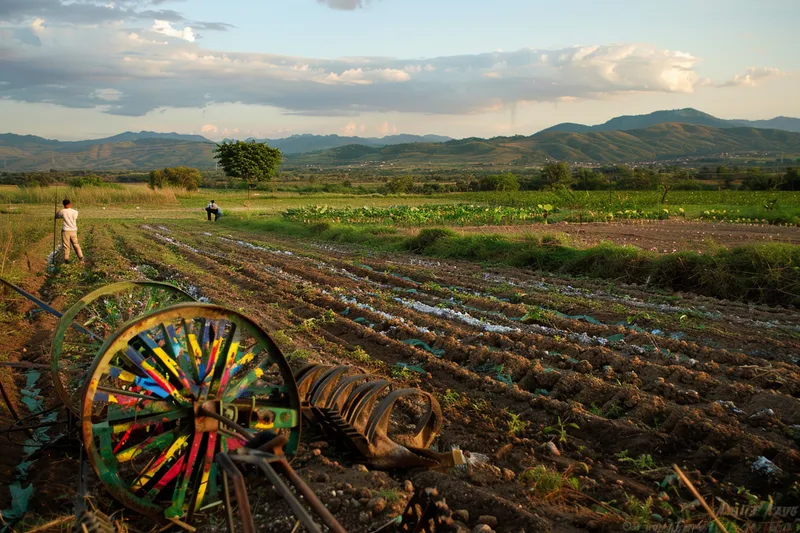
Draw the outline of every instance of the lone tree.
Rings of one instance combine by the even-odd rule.
[[[223,168],[227,176],[241,178],[247,182],[249,189],[261,182],[270,180],[275,175],[282,160],[282,155],[279,149],[270,147],[265,143],[235,141],[237,142],[225,142],[218,144],[215,150],[215,157]]]

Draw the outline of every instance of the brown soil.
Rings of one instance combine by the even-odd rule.
[[[532,272],[509,268],[487,270],[472,263],[423,260],[415,256],[366,254],[345,248],[244,233],[207,235],[200,229],[171,225],[167,228],[110,225],[97,230],[97,242],[112,243],[102,263],[111,278],[145,264],[158,271],[157,279],[192,286],[215,303],[242,310],[272,334],[296,367],[308,362],[355,364],[351,351],[359,346],[370,358],[361,365],[404,386],[417,386],[436,395],[442,403],[446,421],[435,445],[440,451],[455,446],[488,456],[489,464],[469,470],[443,473],[371,472],[344,462],[331,444],[307,435],[293,465],[326,504],[337,507],[336,517],[352,532],[373,530],[397,515],[411,495],[406,479],[418,487],[436,486],[454,510],[469,511],[463,527],[474,528],[481,514],[497,517],[497,532],[607,530],[636,526],[635,502],[653,501],[643,520],[672,519],[695,498],[682,485],[668,482],[672,464],[679,464],[707,498],[722,498],[731,505],[747,502],[743,488],[764,501],[771,495],[777,506],[793,505],[793,486],[800,471],[797,429],[800,425],[800,312],[719,301],[687,294],[663,294],[640,288],[538,276]],[[272,494],[254,485],[250,503],[259,502],[259,525],[269,531],[289,531],[294,523]],[[338,505],[365,497],[392,493],[390,508],[363,521],[364,504]],[[528,469],[545,466],[566,484],[560,491],[536,489]],[[758,474],[751,466],[763,456],[781,470],[773,475]],[[399,362],[423,366],[425,374],[400,375],[391,372]],[[414,337],[445,353],[440,357],[401,342]],[[202,531],[223,531],[219,516],[203,515]],[[651,461],[637,468],[619,457],[649,456]],[[670,222],[646,226],[654,229],[692,226]],[[332,310],[335,318],[308,326],[308,318],[319,319]],[[706,519],[700,511],[688,510],[693,524]],[[523,323],[518,319],[536,307],[543,310]],[[550,440],[560,449],[557,457],[545,452]],[[108,500],[95,480],[93,495]],[[558,433],[559,420],[566,426],[563,440]],[[132,516],[132,527],[149,528]],[[512,415],[522,424],[511,432]],[[622,334],[622,340],[610,343],[606,338]],[[42,325],[31,322],[32,331],[41,331]]]

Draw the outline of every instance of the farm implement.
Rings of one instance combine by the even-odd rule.
[[[386,470],[437,469],[469,463],[468,452],[438,453],[429,449],[442,424],[441,408],[433,396],[417,389],[392,389],[392,383],[352,367],[319,365],[302,368],[295,376],[278,346],[261,327],[241,313],[213,304],[199,302],[176,286],[153,282],[122,282],[104,286],[85,296],[62,313],[7,281],[1,282],[59,319],[52,338],[49,367],[54,387],[73,432],[82,440],[84,456],[108,492],[125,507],[159,522],[190,530],[198,513],[219,504],[226,508],[228,531],[256,532],[245,483],[254,476],[269,483],[310,533],[327,529],[337,533],[346,531],[289,463],[298,449],[304,420],[344,449],[353,460]],[[447,531],[454,528],[447,506],[435,490],[421,489],[394,525],[404,531]],[[414,398],[424,405],[414,435],[403,446],[388,436],[390,418],[397,403]],[[80,495],[76,515],[76,529],[105,531],[108,525],[83,527],[109,521],[88,511]],[[85,491],[86,471],[82,461],[80,494]],[[14,425],[9,431],[28,430],[31,426]],[[55,425],[57,417],[51,416],[48,423]]]

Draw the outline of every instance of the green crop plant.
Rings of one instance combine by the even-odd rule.
[[[448,389],[440,397],[440,404],[446,408],[456,406],[462,404],[465,400],[459,392]]]
[[[486,399],[482,398],[478,398],[471,402],[471,406],[474,410],[480,414],[482,414],[488,409],[489,405]]]
[[[335,322],[336,318],[336,312],[331,309],[326,309],[321,318],[322,323],[325,324],[331,324]]]
[[[570,422],[563,422],[559,415],[556,424],[546,426],[543,430],[545,434],[549,435],[551,434],[556,435],[560,443],[566,443],[568,435],[567,428],[577,429],[581,429],[576,423]]]
[[[637,526],[645,526],[650,522],[652,514],[653,502],[652,496],[648,497],[645,501],[641,501],[637,498],[627,494],[626,506],[629,519]]]
[[[352,359],[360,363],[368,363],[371,361],[371,357],[360,347],[356,347],[354,350],[347,352],[347,356]]]
[[[542,211],[542,215],[544,219],[544,223],[547,224],[548,215],[553,211],[553,206],[550,204],[538,204],[538,208]]]
[[[319,326],[318,325],[318,319],[314,318],[308,318],[301,323],[298,327],[298,330],[308,332],[312,332],[317,330]]]
[[[628,457],[628,450],[624,450],[615,455],[620,463],[627,464],[632,471],[642,474],[656,469],[657,465],[651,455],[647,454],[641,454],[636,458]]]
[[[376,496],[385,499],[387,503],[391,505],[396,503],[401,500],[401,496],[398,490],[394,489],[385,489],[377,492]]]
[[[530,421],[525,421],[521,420],[520,415],[513,413],[508,413],[509,417],[508,426],[508,434],[514,436],[518,435],[527,429],[530,425]]]
[[[415,374],[415,372],[407,367],[403,367],[393,366],[390,370],[390,374],[393,379],[404,381],[407,381],[413,378]]]
[[[596,405],[596,403],[592,403],[589,410],[590,413],[596,416],[603,416],[603,412],[602,408]]]
[[[518,478],[519,482],[530,487],[530,491],[542,497],[553,498],[558,496],[562,489],[564,480],[561,473],[544,465],[538,465],[524,471]]]
[[[296,350],[289,353],[286,357],[287,361],[291,363],[300,362],[304,362],[308,360],[312,352],[305,350]]]

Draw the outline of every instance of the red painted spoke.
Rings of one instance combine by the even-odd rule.
[[[155,360],[159,362],[161,367],[166,370],[169,375],[187,391],[191,390],[191,383],[188,377],[179,366],[176,360],[167,353],[164,348],[153,339],[148,332],[140,333],[136,338],[144,350],[149,356],[147,361]]]

